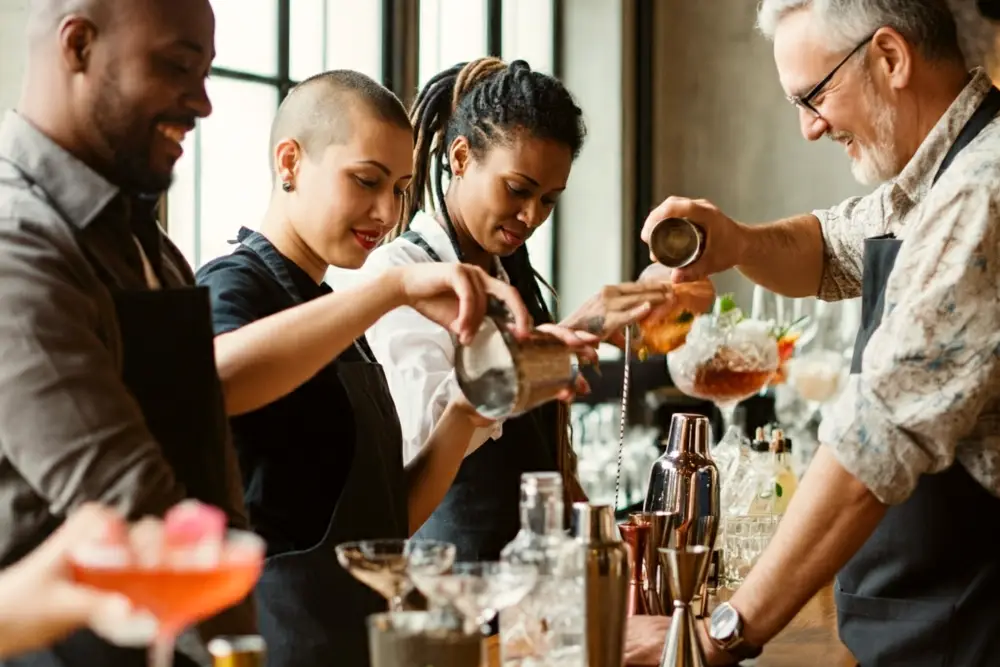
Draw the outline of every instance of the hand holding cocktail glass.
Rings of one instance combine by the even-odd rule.
[[[251,592],[261,572],[265,550],[264,540],[249,532],[226,530],[226,517],[220,510],[192,501],[185,501],[169,511],[164,520],[146,519],[127,528],[122,524],[75,548],[70,557],[73,579],[84,585],[122,594],[134,607],[148,611],[146,623],[126,625],[124,629],[134,631],[134,636],[119,638],[119,643],[147,643],[155,627],[155,636],[150,653],[150,667],[171,667],[176,636],[186,628],[240,602]]]

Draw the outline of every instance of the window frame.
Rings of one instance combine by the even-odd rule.
[[[419,0],[380,0],[382,4],[381,48],[382,52],[382,82],[408,106],[416,95],[419,67]],[[275,75],[269,76],[230,67],[212,67],[209,75],[214,78],[234,80],[272,86],[278,90],[278,105],[298,82],[290,74],[291,0],[277,0],[277,66]],[[486,0],[487,55],[502,57],[503,31],[503,0]],[[554,76],[559,77],[562,72],[562,36],[563,0],[549,0],[553,5],[553,33],[552,43]],[[194,183],[195,210],[194,214],[195,260],[199,261],[199,240],[202,227],[200,197],[201,148],[196,134],[196,147],[193,155],[195,176]],[[552,257],[548,259],[552,270],[552,285],[557,291],[559,270],[558,259],[559,218],[558,206],[547,223],[552,229]],[[160,197],[159,215],[162,226],[169,233],[168,191]]]

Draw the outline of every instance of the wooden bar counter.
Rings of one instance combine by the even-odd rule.
[[[831,584],[825,587],[808,603],[785,629],[767,645],[763,653],[756,661],[744,663],[760,667],[854,667],[856,662],[846,647],[839,641],[836,624],[836,615]],[[500,667],[499,648],[496,636],[487,640],[489,667]]]

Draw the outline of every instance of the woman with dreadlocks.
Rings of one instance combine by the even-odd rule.
[[[375,250],[363,267],[367,276],[390,267],[425,262],[463,262],[473,264],[515,286],[537,324],[553,321],[524,243],[548,217],[567,183],[573,161],[581,149],[585,133],[582,112],[561,82],[518,61],[508,64],[496,58],[483,58],[454,66],[431,79],[418,96],[410,112],[416,135],[409,215],[392,242]],[[519,483],[522,472],[560,470],[569,500],[586,499],[575,475],[575,459],[569,444],[568,409],[561,403],[549,403],[519,417],[477,430],[449,493],[416,535],[456,543],[460,560],[494,560],[519,529]],[[412,309],[402,308],[385,317],[366,333],[374,353],[385,369],[403,429],[405,460],[415,457],[449,401],[459,392],[454,374],[454,347],[449,335]],[[607,288],[561,324],[572,330],[585,330],[606,339],[669,298],[669,287],[655,284],[628,284]]]

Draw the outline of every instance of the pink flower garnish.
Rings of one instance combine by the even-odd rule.
[[[223,511],[215,507],[192,500],[185,500],[172,508],[164,516],[166,544],[173,545],[195,544],[206,539],[222,540],[225,534],[227,522]]]

